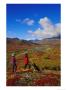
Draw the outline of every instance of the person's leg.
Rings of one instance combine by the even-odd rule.
[[[30,70],[31,67],[31,66],[32,65],[28,64]]]
[[[24,66],[25,70],[27,66],[27,65],[26,63]]]
[[[31,67],[29,63],[27,63],[26,65],[26,69],[28,67],[30,70],[30,66]]]
[[[15,67],[14,70],[15,68],[14,72],[16,72],[17,68],[17,65],[15,63]]]
[[[14,74],[14,65],[13,63],[12,71]]]
[[[14,62],[13,67],[13,73],[16,72],[17,68],[17,66]]]

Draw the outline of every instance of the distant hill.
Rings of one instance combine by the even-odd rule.
[[[16,44],[14,43],[19,44],[28,44],[26,45],[37,44],[32,42],[33,41],[22,40],[18,39],[20,38],[7,38],[7,42],[8,44],[12,43]]]
[[[48,38],[46,39],[61,39],[61,35],[59,33],[59,35],[54,37]]]
[[[37,39],[33,40],[25,40],[17,38],[8,38],[7,36],[7,43],[10,44],[10,43],[17,44],[22,44],[20,45],[25,44],[29,45],[36,44],[37,44],[41,42],[49,41],[56,40],[60,40],[61,38],[61,36],[59,34],[58,36],[49,38],[47,38],[40,40]]]
[[[45,44],[53,42],[60,41],[61,37],[59,34],[58,36],[49,38],[47,38],[40,40],[36,39],[34,40],[28,40],[31,42],[40,44],[44,44],[47,43]]]
[[[36,43],[40,41],[41,40],[36,39],[34,40],[28,40],[31,42]]]
[[[10,51],[15,50],[20,48],[21,49],[26,48],[30,48],[35,46],[46,45],[54,45],[52,46],[60,44],[59,41],[60,43],[60,38],[61,38],[59,34],[59,36],[50,38],[48,38],[40,40],[36,39],[37,40],[28,40],[30,41],[24,40],[22,38],[22,40],[18,38],[7,38],[7,49]]]
[[[10,51],[22,48],[23,49],[24,48],[28,48],[39,45],[39,44],[31,42],[32,41],[22,40],[21,40],[17,38],[7,38],[7,49]]]

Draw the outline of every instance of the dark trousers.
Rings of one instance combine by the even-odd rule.
[[[17,66],[15,62],[13,65],[13,72],[16,72],[17,68]]]
[[[30,64],[25,64],[24,67],[26,70],[27,66],[30,68]]]

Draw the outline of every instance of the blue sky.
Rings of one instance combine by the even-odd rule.
[[[57,30],[55,29],[57,28],[61,25],[59,25],[61,22],[60,18],[61,19],[60,15],[61,17],[60,8],[61,10],[60,4],[7,4],[6,7],[7,14],[6,17],[6,21],[7,33],[7,37],[9,37],[13,38],[17,37],[21,39],[27,39],[25,40],[34,39],[41,39],[45,38],[49,36],[51,37],[51,35],[57,35],[58,33],[55,34],[55,32],[52,32]],[[48,28],[49,26],[50,28],[50,29]],[[52,29],[53,31],[51,31]]]

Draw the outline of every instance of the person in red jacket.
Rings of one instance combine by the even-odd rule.
[[[12,68],[12,72],[16,72],[17,68],[16,60],[15,53],[12,53],[11,60]]]
[[[28,65],[30,69],[29,59],[28,54],[29,53],[25,52],[24,59],[24,68],[27,68]]]

